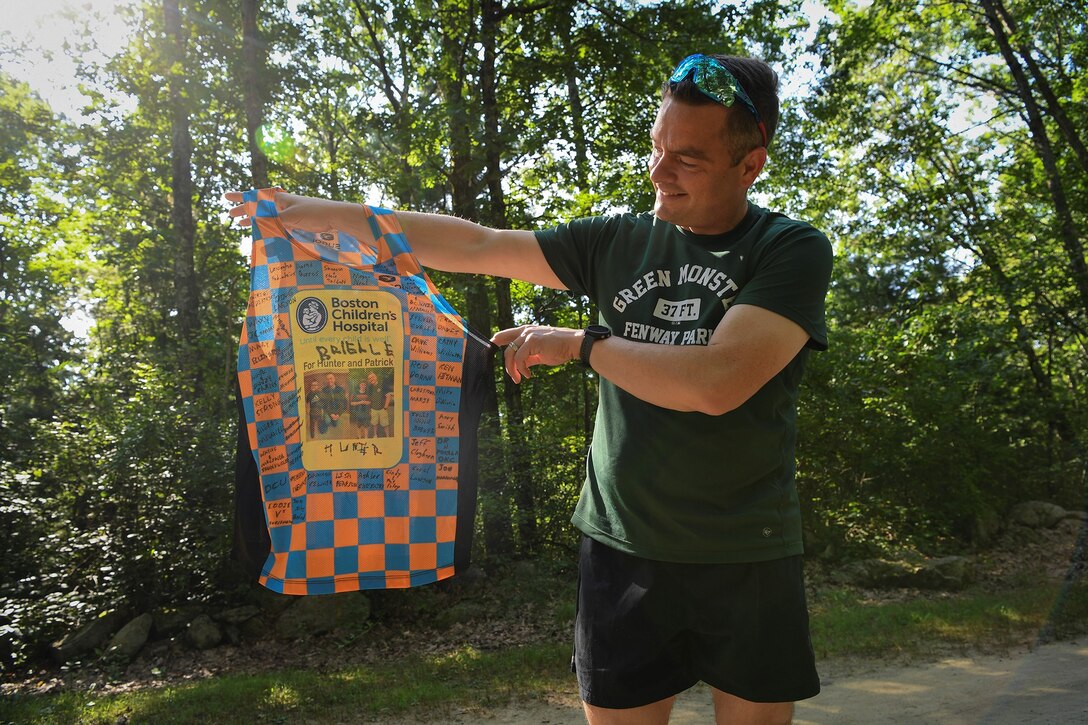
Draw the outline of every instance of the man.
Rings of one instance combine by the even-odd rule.
[[[372,409],[371,402],[367,394],[367,381],[358,381],[357,389],[349,402],[349,416],[352,426],[352,438],[362,438],[373,437],[367,433],[371,427]]]
[[[367,377],[365,393],[370,402],[370,437],[388,437],[392,436],[391,419],[391,408],[393,403],[392,382],[387,376],[380,381],[378,375],[374,372],[370,372]]]
[[[324,434],[328,429],[321,392],[321,384],[317,379],[313,379],[310,383],[310,389],[307,395],[307,410],[309,438],[313,440],[317,438],[319,434]]]
[[[666,83],[651,135],[650,179],[656,191],[654,212],[585,219],[542,232],[487,229],[456,218],[403,212],[397,214],[421,264],[441,270],[492,274],[586,294],[599,306],[601,325],[579,330],[530,325],[497,332],[492,341],[505,347],[505,368],[516,382],[531,376],[533,367],[581,360],[601,377],[600,401],[586,481],[572,521],[584,533],[573,658],[589,723],[666,723],[676,695],[701,680],[711,685],[718,723],[786,723],[792,719],[793,702],[820,691],[809,636],[801,558],[800,514],[794,481],[795,401],[807,349],[826,349],[823,303],[831,272],[831,246],[818,230],[749,204],[747,193],[764,166],[778,119],[777,76],[764,62],[744,58],[696,55],[685,59]],[[317,231],[362,225],[362,214],[356,205],[284,195],[276,199],[285,223]],[[231,212],[246,221],[242,206]]]
[[[338,430],[340,426],[340,419],[347,408],[347,397],[345,388],[340,385],[335,374],[327,372],[325,385],[321,391],[321,404],[327,419],[329,428]]]

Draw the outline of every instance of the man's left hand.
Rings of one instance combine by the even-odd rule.
[[[575,329],[544,326],[528,325],[503,330],[495,334],[490,341],[504,348],[504,365],[507,372],[515,383],[531,377],[530,368],[536,365],[558,366],[578,358],[584,331]]]

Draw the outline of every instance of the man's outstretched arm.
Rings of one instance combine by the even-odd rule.
[[[548,264],[532,231],[496,230],[454,216],[397,211],[397,216],[416,257],[423,266],[441,271],[473,273],[512,278],[555,289],[565,289]],[[370,232],[362,206],[358,204],[304,196],[280,192],[274,197],[283,226],[315,232],[339,230],[364,239],[369,237]],[[225,198],[237,205],[228,213],[241,225],[249,224],[248,210],[239,192],[228,192]]]

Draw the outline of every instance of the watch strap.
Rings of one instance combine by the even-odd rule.
[[[580,346],[580,360],[583,366],[589,369],[593,369],[590,363],[590,356],[593,344],[597,341],[611,336],[611,331],[606,327],[599,325],[592,325],[583,332],[583,339]]]

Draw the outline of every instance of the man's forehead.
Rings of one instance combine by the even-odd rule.
[[[675,101],[668,96],[660,107],[650,134],[654,143],[666,146],[669,151],[681,155],[708,158],[724,140],[726,125],[726,113],[730,110],[716,104],[696,105]]]
[[[693,138],[691,134],[675,133],[666,133],[656,122],[651,132],[651,138],[655,146],[661,146],[672,154],[700,159],[708,159],[711,155],[705,145],[713,139],[705,139]]]

